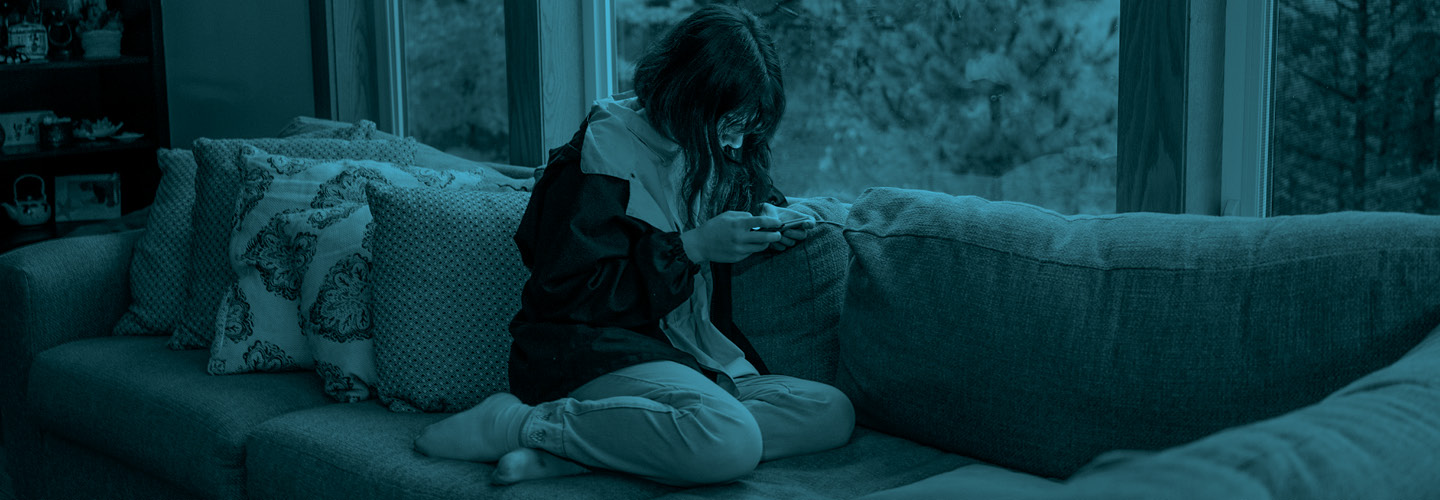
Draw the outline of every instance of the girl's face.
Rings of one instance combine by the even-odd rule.
[[[729,130],[722,130],[719,135],[720,143],[723,148],[732,149],[739,149],[743,146],[744,138],[744,133],[733,129]]]
[[[745,134],[745,125],[748,121],[732,113],[724,117],[717,128],[719,141],[722,148],[731,149],[739,149],[743,146]]]

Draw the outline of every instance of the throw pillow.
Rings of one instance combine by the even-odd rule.
[[[447,170],[478,171],[491,171],[500,173],[506,178],[514,181],[513,187],[529,190],[536,178],[536,168],[471,160],[441,151],[427,144],[418,143],[417,149],[416,164],[424,167]],[[382,131],[376,131],[376,138],[398,139],[398,137]]]
[[[236,278],[227,258],[226,248],[231,238],[235,215],[234,205],[240,190],[243,160],[240,150],[247,145],[268,153],[294,157],[324,159],[367,159],[399,164],[414,164],[415,141],[315,139],[235,139],[215,140],[202,138],[195,141],[194,150],[197,162],[196,195],[192,218],[194,236],[191,245],[188,279],[188,299],[169,346],[175,349],[207,348],[212,345],[215,321],[221,299]]]
[[[809,215],[821,222],[797,245],[782,252],[761,252],[734,265],[732,287],[733,318],[736,326],[750,341],[763,361],[772,372],[834,385],[838,359],[838,326],[843,308],[849,249],[842,232],[849,205],[831,198],[792,199],[789,208]]]
[[[326,223],[332,216],[324,211],[336,209],[314,209],[301,212],[289,221],[291,232],[318,234],[315,256],[301,279],[299,307],[299,337],[306,341],[314,357],[315,370],[322,379],[325,393],[339,402],[357,402],[373,397],[376,384],[370,279],[371,265],[370,236],[373,226],[369,205],[348,205],[339,207],[351,213],[334,223]]]
[[[376,137],[377,131],[375,123],[368,120],[362,120],[356,123],[350,123],[302,116],[298,116],[288,121],[276,136],[280,138],[330,138],[350,140],[390,139],[399,140],[398,136]]]
[[[290,231],[291,221],[304,213],[281,212],[270,217],[265,225],[254,233],[247,234],[250,244],[235,260],[235,270],[239,278],[222,297],[215,323],[216,334],[212,345],[208,367],[209,373],[216,375],[261,371],[276,372],[308,367],[313,361],[306,342],[297,335],[287,335],[281,332],[294,329],[299,320],[297,307],[300,279],[316,252],[318,234]]]
[[[528,201],[527,192],[478,192],[418,188],[406,189],[371,186],[370,201],[374,219],[372,284],[375,354],[381,401],[396,411],[458,412],[467,409],[493,393],[508,390],[509,324],[520,307],[521,290],[529,274],[512,239]]]
[[[180,149],[158,149],[157,156],[161,177],[144,231],[134,246],[130,272],[132,302],[113,330],[114,335],[162,335],[171,333],[184,306],[186,297],[185,276],[192,237],[191,214],[195,196],[196,161],[192,151]]]
[[[311,303],[317,294],[346,293],[335,288],[363,275],[368,264],[368,252],[361,252],[363,235],[370,218],[365,206],[365,186],[372,183],[406,186],[431,186],[452,189],[498,189],[489,177],[471,173],[438,171],[417,167],[362,160],[314,160],[267,154],[253,147],[244,147],[245,177],[236,205],[235,230],[228,252],[238,280],[230,285],[216,318],[209,370],[212,374],[229,374],[256,371],[278,371],[308,368],[316,361],[311,346],[317,342],[329,352],[333,346],[316,339],[307,340],[300,326],[308,324],[353,326],[354,319],[349,310],[334,307],[336,300],[320,300],[321,311],[306,307],[304,276],[315,275],[309,287]],[[368,329],[322,328],[318,331],[339,342],[368,340]],[[326,359],[322,375],[335,375],[334,367],[348,369],[355,364]],[[374,376],[342,371],[338,375],[366,382],[373,381]],[[362,387],[343,396],[331,393],[339,399],[350,400],[366,389]],[[330,376],[327,387],[344,381]]]

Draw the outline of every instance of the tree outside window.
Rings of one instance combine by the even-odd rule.
[[[1440,165],[1437,161],[1440,133],[1436,126],[1440,114],[1440,2],[1429,0],[1278,0],[1276,16],[1274,127],[1272,134],[1272,215],[1287,215],[1351,210],[1372,211],[1398,211],[1440,214]]]
[[[776,184],[792,196],[829,196],[851,201],[869,186],[888,186],[924,189],[1031,203],[1067,213],[1107,213],[1115,211],[1118,84],[1119,0],[1018,0],[1011,2],[938,1],[786,0],[739,3],[757,13],[770,28],[785,62],[788,111],[773,147]],[[619,88],[628,91],[634,63],[665,29],[706,2],[687,0],[616,0]]]
[[[407,132],[421,142],[458,156],[479,161],[507,162],[508,158],[508,113],[503,0],[404,0],[404,47],[407,94],[404,98],[407,117]]]

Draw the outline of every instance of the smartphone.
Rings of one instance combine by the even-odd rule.
[[[774,232],[789,230],[800,226],[811,219],[807,217],[799,217],[782,221],[780,226],[768,228],[762,227],[757,227],[751,228],[751,231]]]

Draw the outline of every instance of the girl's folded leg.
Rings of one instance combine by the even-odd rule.
[[[570,397],[538,405],[521,432],[522,446],[542,450],[584,465],[635,474],[665,484],[686,486],[731,481],[751,472],[760,461],[763,447],[760,428],[748,410],[733,396],[695,370],[673,362],[663,361],[630,366],[599,377],[572,392]]]
[[[853,406],[845,394],[832,386],[818,382],[781,375],[760,375],[739,378],[735,381],[739,399],[756,420],[763,438],[763,461],[813,453],[840,447],[848,443],[854,427],[855,417]]]

